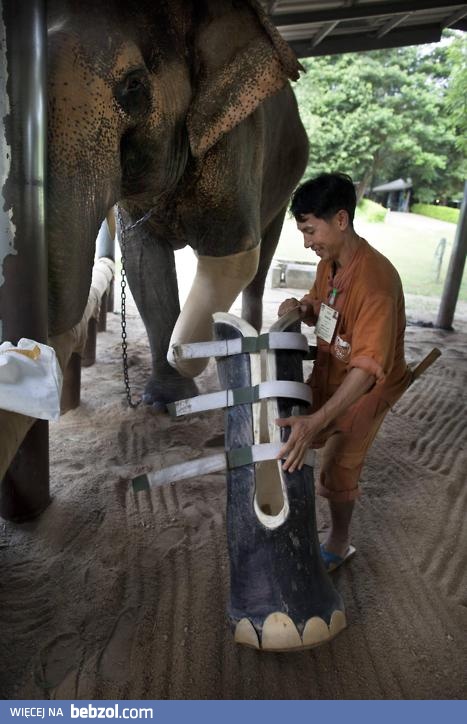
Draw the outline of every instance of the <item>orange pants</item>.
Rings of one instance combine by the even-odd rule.
[[[320,474],[317,489],[318,494],[335,502],[344,502],[353,500],[360,495],[359,480],[362,468],[368,451],[389,409],[389,405],[383,400],[375,400],[370,396],[365,396],[358,404],[358,408],[355,412],[350,430],[336,432],[327,439],[320,451]]]

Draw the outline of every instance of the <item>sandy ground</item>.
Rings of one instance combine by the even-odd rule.
[[[108,330],[98,335],[98,364],[83,371],[82,406],[50,426],[52,504],[38,520],[20,526],[0,521],[0,662],[0,696],[11,699],[442,699],[467,698],[466,660],[467,650],[467,428],[466,424],[467,354],[467,305],[460,306],[453,333],[409,325],[406,338],[408,360],[420,359],[434,346],[442,348],[442,358],[409,390],[388,417],[371,452],[362,479],[364,493],[357,505],[352,538],[358,552],[353,561],[332,576],[344,598],[349,625],[334,641],[316,649],[294,654],[263,654],[234,645],[225,618],[229,566],[225,534],[226,491],[224,474],[211,474],[135,496],[125,481],[138,473],[214,452],[209,441],[222,432],[222,412],[205,413],[175,422],[140,405],[135,411],[126,406],[121,369],[119,316],[108,315]],[[128,323],[132,387],[137,395],[150,369],[143,326],[132,308]],[[266,327],[273,321],[280,299],[301,292],[279,289],[268,290],[265,301]],[[216,370],[212,363],[199,380],[202,392],[217,388]],[[328,526],[326,504],[318,501],[318,529]],[[408,299],[409,317],[420,319],[419,305]]]

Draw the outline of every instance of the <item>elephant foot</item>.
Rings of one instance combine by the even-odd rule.
[[[346,619],[344,611],[334,610],[330,618],[329,624],[319,616],[313,616],[306,621],[300,634],[298,628],[289,616],[282,612],[274,612],[268,615],[262,624],[255,626],[249,618],[243,618],[234,625],[234,639],[236,643],[263,651],[276,652],[286,652],[303,650],[315,647],[330,641],[346,627]]]
[[[142,399],[145,404],[151,406],[156,412],[166,412],[168,404],[187,397],[193,397],[198,395],[198,390],[196,384],[192,379],[180,377],[162,380],[151,377],[148,381],[143,392]]]

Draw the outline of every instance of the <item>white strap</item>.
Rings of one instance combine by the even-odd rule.
[[[308,352],[308,341],[305,335],[297,332],[269,332],[269,345],[268,349],[285,349],[298,350]]]
[[[215,455],[201,458],[178,464],[139,476],[132,481],[134,491],[138,492],[151,487],[157,487],[184,479],[240,467],[246,465],[276,459],[284,443],[265,443],[237,449]],[[314,451],[308,450],[303,464],[313,467],[314,463]]]
[[[139,477],[146,477],[147,481],[150,486],[158,486],[171,483],[181,479],[194,477],[224,470],[226,469],[226,457],[224,453],[196,459],[181,463],[149,473],[145,476]],[[132,482],[139,481],[138,477]]]
[[[210,357],[224,357],[246,352],[251,353],[259,352],[263,349],[290,349],[308,352],[308,342],[305,336],[296,332],[273,332],[253,337],[241,337],[230,340],[222,340],[206,342],[199,342],[173,345],[171,349],[174,360],[203,358]]]
[[[251,387],[226,390],[177,401],[166,406],[173,417],[210,410],[234,406],[240,404],[250,404],[265,398],[280,397],[304,400],[311,405],[312,399],[311,389],[307,384],[299,382],[271,380]]]
[[[284,443],[267,443],[257,444],[250,447],[238,448],[227,451],[226,455],[228,463],[228,467],[231,469],[244,465],[277,459]],[[308,449],[305,459],[304,464],[313,466],[314,462],[314,451]]]
[[[172,353],[175,361],[183,359],[194,359],[210,357],[221,357],[234,355],[242,352],[241,346],[242,338],[238,338],[231,340],[224,340],[179,344],[172,345]]]

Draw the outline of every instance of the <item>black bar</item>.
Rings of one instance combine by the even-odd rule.
[[[4,264],[0,274],[0,338],[16,344],[19,338],[26,337],[42,342],[47,342],[47,256],[45,231],[46,135],[46,65],[47,43],[45,0],[1,0],[1,24],[7,41],[1,50],[0,63],[3,126],[0,132],[0,157],[3,168],[2,179],[6,179],[1,191],[0,260]],[[4,479],[0,484],[0,516],[18,521],[36,517],[49,503],[48,425],[47,421],[38,421],[28,433]]]

